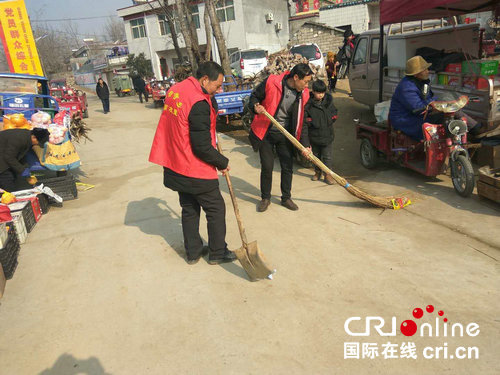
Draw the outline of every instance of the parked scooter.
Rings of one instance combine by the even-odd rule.
[[[381,124],[364,124],[355,119],[357,138],[362,140],[360,148],[361,164],[367,168],[374,168],[380,155],[386,160],[416,171],[427,176],[436,176],[445,172],[450,167],[453,187],[460,196],[467,197],[471,195],[475,185],[474,172],[468,152],[467,127],[465,119],[456,119],[456,113],[466,106],[469,100],[467,96],[462,96],[456,100],[448,101],[436,101],[430,104],[428,110],[433,110],[443,113],[443,124],[424,123],[422,126],[424,141],[415,141],[400,131],[392,128],[389,120],[386,127]]]

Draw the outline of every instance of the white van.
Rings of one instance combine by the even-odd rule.
[[[322,53],[318,45],[314,43],[295,45],[289,50],[293,54],[299,54],[308,59],[309,63],[321,67],[319,68],[324,68],[325,64]]]
[[[239,76],[244,78],[253,76],[261,71],[267,64],[267,54],[265,50],[259,49],[251,49],[249,50],[237,51],[230,55],[230,65],[234,75]]]

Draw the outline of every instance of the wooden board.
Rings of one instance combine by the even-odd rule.
[[[479,195],[494,201],[498,203],[500,203],[500,188],[495,187],[487,184],[481,181],[477,181],[477,190]]]
[[[495,187],[500,188],[500,177],[496,177],[495,174],[497,174],[500,172],[500,168],[492,169],[491,169],[487,167],[483,167],[479,169],[479,181],[481,181],[487,184]]]

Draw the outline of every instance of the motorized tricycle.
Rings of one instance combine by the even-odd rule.
[[[71,113],[80,113],[80,116],[84,118],[88,118],[88,109],[85,102],[85,97],[76,94],[73,89],[51,88],[50,91],[50,95],[56,99],[58,103],[61,110],[66,110]]]
[[[357,139],[361,139],[360,151],[361,163],[364,167],[371,169],[377,165],[379,157],[413,170],[426,176],[434,177],[445,172],[450,167],[453,187],[460,196],[467,197],[471,195],[475,185],[474,172],[469,155],[468,148],[472,147],[467,140],[467,125],[464,118],[456,119],[456,113],[466,106],[469,100],[467,96],[462,96],[456,100],[431,102],[426,113],[431,109],[443,113],[443,119],[442,124],[433,124],[426,122],[422,125],[424,140],[416,141],[398,130],[391,127],[390,120],[385,123],[364,124],[355,118]]]
[[[52,117],[60,110],[57,101],[50,95],[47,77],[13,73],[0,73],[0,121],[3,121],[2,115],[9,115],[17,113],[22,113],[26,119],[30,119],[32,115],[38,111],[44,111],[49,113]]]
[[[163,103],[165,99],[166,95],[167,92],[170,87],[169,83],[166,81],[156,81],[152,86],[152,96],[155,108],[163,106]]]

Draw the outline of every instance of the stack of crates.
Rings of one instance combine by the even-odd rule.
[[[7,232],[7,238],[5,242],[0,250],[0,262],[6,279],[8,280],[12,278],[17,267],[18,263],[18,256],[20,249],[20,244],[16,233],[15,226],[11,224],[6,224]]]
[[[40,178],[39,182],[50,188],[53,192],[61,197],[64,201],[76,199],[78,196],[76,181],[73,176],[68,174],[68,175],[60,177],[44,178]],[[53,205],[56,201],[51,198],[49,199]]]
[[[12,222],[16,230],[16,233],[20,244],[21,244],[25,243],[28,235],[28,233],[26,229],[25,223],[22,212],[17,212],[11,213],[13,221]]]
[[[30,201],[23,201],[19,202],[16,202],[9,205],[10,210],[12,215],[17,212],[21,212],[23,217],[26,230],[30,234],[37,222],[34,211],[33,212],[33,207]]]

